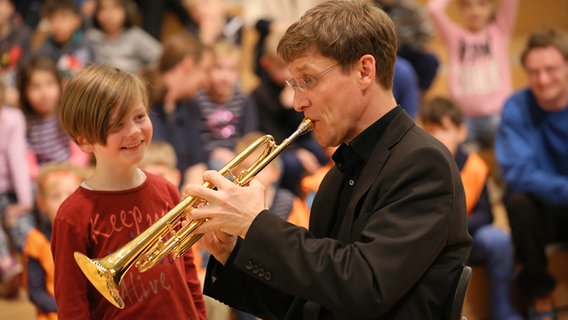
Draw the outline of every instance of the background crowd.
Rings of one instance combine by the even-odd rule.
[[[42,319],[56,319],[57,307],[53,298],[53,262],[45,252],[49,249],[51,222],[59,204],[76,188],[92,167],[94,159],[80,150],[59,124],[56,108],[70,78],[78,71],[91,64],[106,64],[140,75],[147,85],[155,146],[141,168],[161,175],[180,187],[187,183],[200,183],[204,170],[219,169],[255,138],[270,133],[278,143],[294,131],[303,117],[293,109],[294,90],[285,84],[291,76],[284,61],[275,53],[282,32],[306,10],[324,0],[160,0],[0,0],[0,296],[11,299],[24,287]],[[558,231],[568,220],[561,215],[568,207],[568,135],[566,123],[568,104],[568,44],[561,31],[539,31],[514,43],[518,13],[524,4],[517,0],[375,0],[394,20],[399,41],[393,90],[397,102],[419,125],[446,144],[454,155],[462,173],[468,205],[469,231],[475,240],[470,263],[487,265],[490,291],[490,315],[492,319],[548,319],[554,316],[554,278],[548,274],[544,247],[548,242],[562,240]],[[331,163],[331,150],[321,148],[312,136],[304,135],[258,178],[267,185],[267,202],[281,217],[299,225],[307,225],[310,199]],[[515,277],[514,258],[525,266],[518,275],[519,286],[529,301],[528,310],[515,310],[508,291]],[[226,319],[232,313],[242,320],[251,316],[206,300],[210,319]],[[196,263],[202,274],[208,256],[195,245]],[[514,67],[520,65],[528,77],[516,81]],[[524,47],[522,56],[511,47]],[[540,27],[555,27],[544,22]]]

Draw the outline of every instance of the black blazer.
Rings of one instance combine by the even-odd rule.
[[[268,211],[262,212],[252,224],[245,239],[239,243],[224,267],[211,257],[208,267],[204,293],[230,305],[268,319],[442,319],[454,283],[471,250],[471,238],[467,232],[465,197],[458,169],[451,154],[442,144],[419,128],[405,112],[399,112],[388,126],[382,137],[377,141],[370,159],[363,169],[346,212],[347,218],[339,231],[337,239],[330,238],[335,203],[343,174],[335,167],[326,175],[314,200],[311,214],[309,231],[289,224]]]

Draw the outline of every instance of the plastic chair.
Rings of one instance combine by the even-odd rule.
[[[458,280],[456,284],[455,289],[449,300],[448,305],[449,306],[448,310],[447,319],[450,320],[466,320],[466,318],[461,315],[466,293],[472,274],[472,267],[464,265]]]

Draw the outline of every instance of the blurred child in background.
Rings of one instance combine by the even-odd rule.
[[[512,91],[511,66],[509,51],[509,44],[517,13],[518,0],[456,0],[462,19],[461,24],[454,23],[446,12],[447,7],[451,0],[429,0],[427,7],[432,20],[448,52],[448,80],[450,97],[458,103],[465,117],[465,123],[468,128],[468,136],[465,142],[474,150],[491,147],[500,121],[500,113],[505,100]]]
[[[24,262],[26,270],[24,283],[30,300],[35,306],[38,320],[57,320],[57,307],[54,295],[54,266],[52,252],[50,247],[51,239],[52,225],[59,207],[64,200],[76,190],[84,179],[84,175],[81,168],[59,163],[49,163],[41,166],[37,182],[37,193],[36,202],[42,222],[28,234],[23,252]]]
[[[423,92],[427,91],[433,83],[438,70],[439,62],[437,56],[428,50],[427,43],[431,40],[434,31],[428,15],[426,11],[422,5],[414,0],[374,0],[374,2],[384,9],[394,22],[397,35],[398,44],[397,55],[408,61],[412,66],[417,75],[419,88]]]
[[[253,53],[253,66],[255,74],[262,78],[266,76],[263,67],[260,66],[260,60],[266,47],[265,41],[271,33],[282,34],[293,22],[297,20],[309,9],[325,1],[326,0],[305,0],[301,1],[279,0],[273,0],[269,1],[263,0],[242,0],[242,15],[244,24],[248,29],[256,31],[258,36],[254,44]]]
[[[240,46],[242,42],[242,37],[243,23],[241,17],[237,15],[230,15],[227,11],[227,0],[182,0],[182,4],[186,8],[189,18],[186,28],[189,32],[197,36],[201,41],[207,45],[211,45],[220,40],[226,41]]]
[[[393,94],[396,101],[408,114],[411,118],[415,119],[421,100],[421,93],[418,82],[418,78],[414,69],[409,61],[399,56],[397,56],[395,63],[393,86]]]
[[[4,82],[6,89],[4,100],[4,104],[18,106],[18,93],[16,87],[16,76],[19,69],[22,64],[30,55],[32,51],[32,40],[33,32],[26,24],[15,24],[13,20],[15,13],[15,9],[14,0],[0,0],[0,77]]]
[[[510,297],[511,283],[514,276],[513,264],[514,258],[512,241],[507,225],[499,225],[497,219],[494,219],[494,213],[488,191],[489,167],[477,153],[466,153],[460,148],[467,135],[467,129],[463,122],[463,115],[458,105],[451,100],[441,97],[437,97],[427,102],[419,109],[418,122],[423,128],[443,143],[453,154],[460,170],[465,192],[468,217],[468,230],[473,238],[473,245],[468,262],[472,264],[484,263],[488,270],[490,294],[490,311],[491,319],[498,320],[521,320],[522,318],[512,305]],[[504,219],[504,212],[499,218]]]
[[[215,43],[212,47],[212,63],[209,69],[208,77],[205,90],[200,92],[191,105],[196,108],[195,113],[199,118],[200,139],[206,153],[208,167],[217,170],[233,158],[236,141],[245,134],[258,129],[258,120],[256,107],[250,97],[242,92],[239,88],[241,53],[239,46],[223,41]]]
[[[210,63],[210,58],[208,50],[198,38],[186,32],[179,32],[169,37],[164,44],[164,49],[157,68],[144,69],[143,76],[149,85],[149,91],[151,110],[149,114],[153,124],[155,141],[165,141],[173,145],[176,155],[178,168],[184,177],[184,181],[195,179],[201,180],[200,174],[195,178],[191,177],[191,171],[202,172],[207,160],[199,136],[199,117],[194,114],[195,108],[191,108],[191,101],[204,86],[207,78],[207,73]]]
[[[31,213],[33,208],[33,188],[28,166],[25,161],[27,150],[25,117],[20,109],[4,105],[1,99],[4,95],[4,84],[0,79],[0,137],[0,194],[0,297],[10,298],[16,296],[19,290],[19,277],[22,271],[22,265],[12,250],[12,246],[22,249],[27,234],[34,224],[33,218]]]
[[[47,57],[55,61],[58,70],[65,81],[75,72],[84,67],[94,59],[94,52],[92,47],[84,35],[82,16],[79,8],[73,0],[50,0],[43,5],[42,14],[49,24],[49,27],[47,36],[40,45],[37,51],[37,55]]]
[[[134,25],[134,19],[136,4],[128,0],[97,0],[94,23],[94,28],[90,28],[86,33],[86,37],[94,47],[94,62],[101,64],[109,64],[116,67],[134,73],[138,73],[144,66],[155,66],[160,58],[162,47],[161,43],[154,38],[144,30]]]
[[[56,112],[62,91],[62,82],[54,63],[50,58],[35,56],[23,66],[19,75],[18,84],[21,101],[21,107],[26,116],[27,124],[27,130],[26,135],[30,153],[28,157],[31,175],[35,178],[38,173],[38,165],[50,162],[69,162],[78,166],[86,166],[90,159],[89,155],[81,151],[59,124]]]
[[[180,172],[177,168],[177,161],[174,148],[169,143],[162,141],[155,141],[151,142],[145,155],[142,161],[140,162],[139,167],[144,170],[159,176],[169,181],[175,185],[179,185],[181,181],[181,176]]]
[[[268,133],[274,137],[278,144],[295,131],[303,118],[303,114],[295,111],[293,107],[294,90],[284,82],[292,77],[284,61],[278,56],[276,49],[282,34],[278,33],[271,33],[266,40],[260,64],[267,76],[261,79],[259,84],[251,94],[257,108],[259,120],[259,131]],[[305,174],[312,174],[322,165],[330,161],[311,133],[298,138],[290,148],[286,150],[280,155],[283,173],[280,183],[281,187],[288,189],[301,196],[300,181]]]

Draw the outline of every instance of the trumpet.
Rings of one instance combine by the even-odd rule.
[[[125,304],[120,295],[119,287],[124,275],[133,265],[141,272],[147,271],[162,260],[166,256],[171,253],[175,259],[179,258],[195,243],[204,235],[194,232],[206,219],[188,219],[188,213],[193,209],[207,204],[203,199],[189,196],[185,198],[142,233],[114,252],[104,257],[97,259],[91,259],[79,252],[74,252],[74,257],[81,270],[94,287],[110,302],[118,308],[123,309]],[[218,172],[240,186],[248,184],[252,178],[289,146],[297,138],[313,129],[313,122],[306,118],[300,124],[296,130],[278,146],[269,134],[259,138],[224,166]],[[265,151],[246,169],[241,170],[237,175],[233,172],[241,162],[263,146]],[[215,186],[208,182],[204,182],[203,186],[211,189]],[[183,220],[189,220],[185,225]]]

